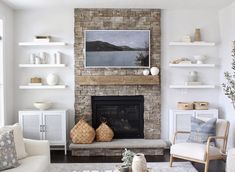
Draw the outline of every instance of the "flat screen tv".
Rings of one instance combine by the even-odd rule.
[[[150,67],[150,30],[85,30],[85,67],[88,68],[146,68]]]

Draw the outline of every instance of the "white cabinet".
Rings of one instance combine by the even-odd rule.
[[[32,112],[28,112],[24,111],[26,112],[19,113],[19,123],[21,124],[23,132],[24,137],[27,138],[39,140],[41,140],[43,139],[41,130],[42,130],[41,124],[42,126],[41,112],[36,112],[38,111]]]
[[[172,142],[174,135],[176,131],[190,131],[191,129],[191,116],[204,120],[207,120],[213,118],[218,118],[218,111],[217,109],[201,110],[175,110],[171,109],[169,115],[169,140]],[[176,139],[179,141],[185,141],[188,136],[184,134],[182,134]]]
[[[19,122],[21,125],[23,130],[23,134],[25,138],[40,140],[49,140],[51,146],[64,146],[65,154],[67,153],[67,137],[66,139],[67,133],[67,111],[65,110],[59,110],[43,111],[39,111],[35,110],[31,111],[27,110],[29,111],[19,111]]]

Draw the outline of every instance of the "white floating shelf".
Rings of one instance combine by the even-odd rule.
[[[66,65],[64,64],[19,64],[19,67],[22,68],[57,68],[66,67]]]
[[[170,42],[169,45],[172,46],[215,46],[215,43],[213,42],[188,42],[190,43],[184,42]]]
[[[64,46],[68,44],[64,42],[19,42],[19,46]]]
[[[170,85],[170,88],[177,89],[210,89],[215,88],[215,85]]]
[[[68,86],[66,85],[60,85],[50,86],[48,85],[36,86],[22,85],[24,86],[19,86],[20,89],[64,89]]]
[[[170,67],[215,67],[215,64],[169,64]]]

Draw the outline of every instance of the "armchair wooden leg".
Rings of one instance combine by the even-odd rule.
[[[209,166],[209,160],[207,160],[205,164],[205,167],[204,172],[208,172]]]
[[[170,158],[170,165],[169,163],[170,167],[172,167],[173,159],[173,155],[171,155]]]

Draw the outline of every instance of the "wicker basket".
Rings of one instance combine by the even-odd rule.
[[[70,136],[72,140],[73,143],[82,144],[89,144],[93,142],[95,137],[95,131],[84,119],[80,119],[76,125],[72,128],[70,132]]]
[[[177,109],[182,110],[192,110],[193,108],[193,103],[187,102],[178,102],[177,105]]]
[[[208,110],[208,107],[209,103],[207,102],[196,102],[192,103],[194,104],[194,109],[199,110]]]
[[[112,129],[105,123],[107,122],[102,122],[98,128],[96,130],[96,141],[101,142],[110,142],[114,136],[114,133]]]

